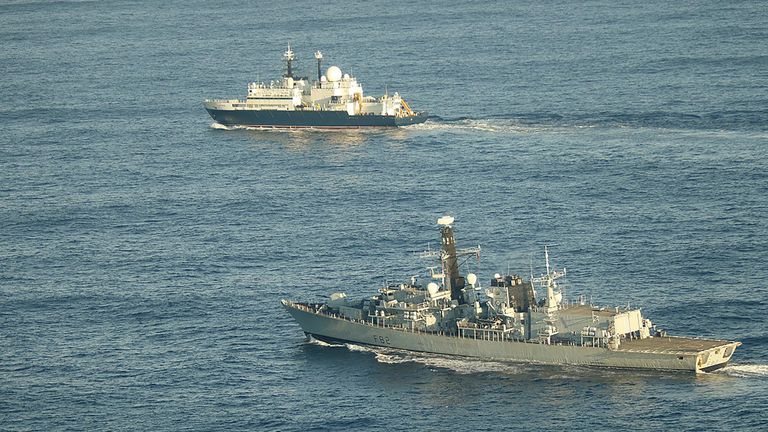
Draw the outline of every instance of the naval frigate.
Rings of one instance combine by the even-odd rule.
[[[565,301],[558,280],[566,275],[566,269],[558,270],[550,267],[549,252],[545,246],[546,273],[526,280],[518,274],[495,274],[484,289],[473,272],[462,276],[460,258],[480,254],[480,247],[456,249],[452,217],[444,216],[437,220],[441,234],[441,250],[424,252],[421,257],[439,260],[439,266],[430,268],[429,281],[424,287],[414,275],[407,284],[385,284],[375,296],[353,301],[343,293],[332,293],[329,301],[319,302],[280,301],[284,307],[297,322],[308,337],[327,342],[351,343],[431,353],[530,363],[695,372],[710,372],[726,365],[741,342],[669,335],[642,315],[641,310],[628,307],[601,307],[578,301]]]
[[[414,112],[397,91],[392,96],[387,93],[380,97],[364,96],[362,86],[355,77],[342,72],[338,66],[331,66],[322,74],[323,55],[319,50],[315,54],[317,65],[317,80],[310,81],[308,77],[295,77],[293,70],[294,52],[289,45],[283,56],[287,70],[280,81],[248,83],[246,99],[206,99],[202,104],[216,123],[226,126],[239,126],[269,128],[355,129],[377,127],[395,127],[423,123],[427,118],[427,112]]]

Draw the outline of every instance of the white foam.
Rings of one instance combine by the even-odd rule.
[[[215,122],[210,125],[211,129],[232,131],[237,130],[262,131],[294,131],[298,129],[282,129],[270,127],[250,126],[234,125],[228,126]]]
[[[414,355],[409,357],[407,361],[423,364],[429,367],[447,369],[460,374],[495,373],[515,374],[520,372],[520,366],[490,360],[474,359],[458,357],[432,356],[425,355],[421,356]]]
[[[319,346],[328,347],[342,347],[346,345],[340,344],[333,344],[329,343],[310,337],[307,343]]]
[[[435,130],[449,130],[461,132],[472,132],[476,131],[503,134],[514,134],[531,133],[546,130],[552,131],[556,129],[555,127],[537,126],[524,126],[517,123],[512,120],[490,120],[466,119],[454,122],[430,121],[420,124],[408,126],[409,129],[430,131]]]
[[[502,373],[518,373],[520,370],[520,366],[510,364],[496,361],[458,357],[452,357],[426,353],[418,353],[402,350],[380,347],[364,346],[348,343],[344,346],[351,351],[360,352],[369,352],[374,354],[377,362],[385,364],[393,364],[412,363],[421,364],[431,368],[447,369],[460,374],[489,373],[487,372]]]
[[[768,365],[762,364],[731,364],[716,372],[727,374],[731,376],[745,378],[764,377],[768,377]]]
[[[348,350],[356,352],[372,352],[372,349],[371,349],[367,347],[350,343],[343,344]]]
[[[267,132],[286,133],[304,133],[309,131],[315,133],[319,132],[326,133],[348,133],[359,134],[380,132],[382,128],[361,128],[357,129],[353,128],[344,128],[300,127],[291,128],[285,127],[257,126],[251,126],[233,125],[229,126],[215,122],[210,125],[211,129],[231,131],[241,130]]]

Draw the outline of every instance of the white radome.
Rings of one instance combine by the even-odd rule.
[[[340,68],[336,66],[332,66],[328,68],[326,72],[326,76],[328,81],[333,82],[339,81],[342,77],[342,72]]]
[[[431,282],[427,285],[427,289],[430,295],[434,295],[438,292],[439,288],[439,287],[436,283],[432,282]]]

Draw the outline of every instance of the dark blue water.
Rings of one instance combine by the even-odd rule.
[[[768,217],[768,21],[763,2],[542,2],[439,2],[315,2],[12,2],[0,4],[0,430],[503,430],[765,430],[768,399]],[[669,332],[744,341],[728,369],[703,376],[532,366],[310,344],[278,304],[280,298],[309,299],[344,290],[352,297],[371,295],[383,281],[405,278],[426,267],[414,254],[437,240],[436,218],[446,213],[456,216],[456,239],[466,246],[483,245],[483,257],[473,269],[485,276],[508,268],[526,275],[531,260],[540,267],[543,244],[550,244],[555,265],[568,267],[568,293],[590,295],[597,304],[634,304]],[[394,131],[321,133],[214,129],[200,102],[205,98],[243,96],[247,81],[275,79],[281,72],[281,54],[290,41],[298,54],[298,70],[312,74],[314,50],[358,77],[370,95],[399,90],[413,107],[433,114],[426,124]]]

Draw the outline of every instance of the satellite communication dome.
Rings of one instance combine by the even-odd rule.
[[[477,281],[477,276],[473,273],[469,273],[466,278],[467,282],[471,285],[474,286]]]
[[[336,66],[332,66],[327,69],[326,74],[328,81],[333,82],[339,81],[342,77],[342,72],[340,68]]]
[[[427,289],[430,295],[434,295],[438,292],[439,288],[437,284],[433,282],[431,282],[427,285]]]

